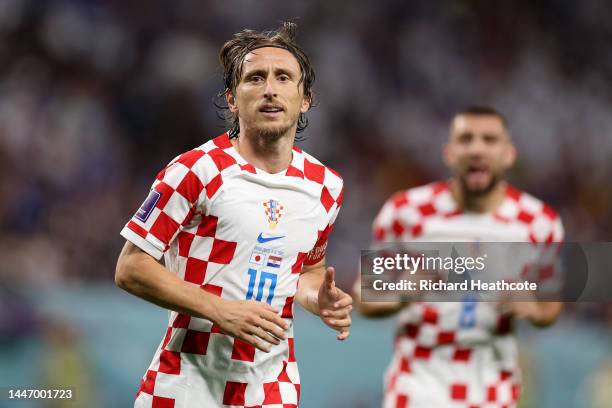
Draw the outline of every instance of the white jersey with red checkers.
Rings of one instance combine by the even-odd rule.
[[[510,318],[499,313],[494,302],[468,302],[415,302],[404,308],[398,316],[394,354],[385,376],[383,408],[507,408],[516,407],[520,392],[520,376],[516,343],[512,334]],[[523,242],[546,243],[563,241],[563,229],[560,218],[554,210],[539,200],[508,185],[503,202],[495,212],[483,214],[464,212],[458,206],[451,193],[449,182],[439,182],[397,193],[386,202],[373,224],[374,246],[387,242],[429,241],[436,242]],[[541,280],[546,279],[547,270],[542,270]]]
[[[266,173],[247,163],[233,147],[226,133],[180,156],[159,173],[145,202],[121,232],[124,237],[156,259],[164,258],[166,268],[184,280],[227,300],[257,300],[268,303],[279,310],[290,326],[287,339],[266,354],[243,342],[226,335],[210,321],[170,311],[165,335],[141,383],[134,406],[160,408],[178,407],[289,408],[298,406],[300,386],[293,341],[293,302],[302,266],[315,264],[324,258],[326,243],[343,200],[343,182],[338,174],[295,146],[291,163],[285,171],[275,174]]]

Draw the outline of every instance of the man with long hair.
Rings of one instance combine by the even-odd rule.
[[[294,145],[295,138],[307,125],[305,114],[312,105],[312,87],[315,76],[308,58],[295,41],[295,24],[285,23],[278,31],[262,32],[245,30],[238,33],[221,48],[220,60],[224,70],[224,98],[229,131],[177,157],[158,174],[145,201],[121,233],[127,240],[118,260],[115,279],[118,286],[135,295],[169,310],[169,322],[161,343],[142,381],[135,403],[135,407],[298,407],[300,386],[294,350],[292,321],[294,301],[316,314],[344,340],[349,336],[351,297],[335,286],[333,268],[324,265],[327,241],[342,202],[343,184],[340,175]],[[157,262],[164,255],[165,267]]]

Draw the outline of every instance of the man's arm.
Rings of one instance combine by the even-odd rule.
[[[519,302],[515,301],[502,304],[502,311],[508,312],[515,317],[529,320],[534,326],[543,328],[553,324],[561,313],[563,308],[563,303],[559,302],[545,302],[527,301]]]
[[[160,264],[156,260],[128,240],[122,250],[116,266],[115,281],[117,286],[132,294],[164,308],[196,317],[207,319],[218,325],[225,333],[242,340],[265,352],[269,352],[271,345],[280,343],[279,339],[285,339],[285,331],[288,327],[287,323],[278,315],[278,311],[265,303],[253,301],[231,301],[222,299],[180,279]]]
[[[382,318],[390,316],[398,312],[409,303],[403,302],[366,302],[362,300],[361,293],[361,278],[359,275],[353,286],[353,299],[357,309],[363,316],[371,318]]]
[[[333,267],[325,267],[325,261],[324,259],[316,264],[304,267],[300,275],[298,287],[296,295],[296,301],[307,310],[321,317],[324,323],[333,329],[339,331],[338,340],[344,340],[350,336],[349,328],[351,324],[351,320],[350,313],[352,309],[352,298],[340,289],[335,286],[335,271]]]

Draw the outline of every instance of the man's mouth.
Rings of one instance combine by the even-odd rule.
[[[281,112],[285,110],[280,106],[278,105],[262,105],[264,106],[260,107],[259,111],[265,113],[269,113],[271,114]]]

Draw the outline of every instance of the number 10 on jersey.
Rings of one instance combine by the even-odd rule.
[[[271,272],[261,271],[258,279],[258,271],[255,269],[249,268],[248,272],[249,276],[249,282],[246,297],[247,301],[253,299],[255,286],[257,285],[257,292],[254,299],[261,302],[264,295],[264,289],[266,285],[266,282],[269,282],[268,290],[268,294],[266,298],[266,303],[271,304],[274,296],[274,292],[277,281],[277,275]]]

